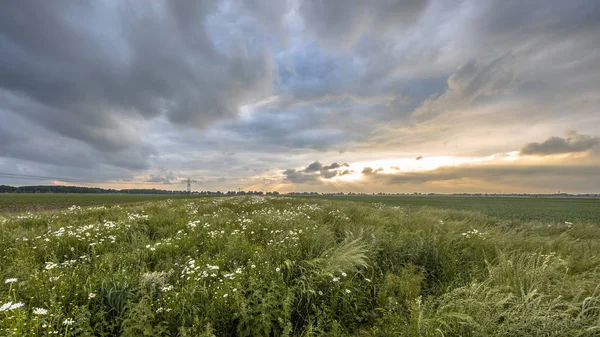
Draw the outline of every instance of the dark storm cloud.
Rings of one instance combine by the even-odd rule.
[[[144,119],[164,115],[174,124],[204,127],[221,118],[235,117],[239,106],[271,91],[272,57],[261,44],[236,36],[236,25],[226,27],[232,35],[215,38],[209,30],[210,20],[219,17],[218,7],[214,1],[176,2],[155,2],[151,5],[128,2],[109,3],[99,2],[57,2],[20,1],[3,4],[0,18],[0,93],[10,99],[3,99],[4,107],[66,137],[80,140],[101,151],[116,151],[139,143],[140,135],[134,126]]]
[[[587,135],[579,135],[575,133],[571,133],[567,138],[555,137],[551,137],[541,143],[536,142],[527,144],[520,149],[521,155],[531,155],[542,156],[556,154],[574,153],[586,151],[596,147],[600,144],[600,138]]]

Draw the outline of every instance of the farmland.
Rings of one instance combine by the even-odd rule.
[[[73,194],[67,193],[63,194],[41,193],[37,194],[29,193],[0,193],[0,213],[5,212],[17,212],[47,210],[66,208],[73,205],[84,206],[91,206],[106,205],[130,203],[171,199],[187,199],[197,197],[197,195],[177,194]]]
[[[440,209],[446,209],[463,210],[479,212],[495,217],[506,219],[516,219],[530,221],[537,221],[560,222],[577,220],[578,221],[595,221],[600,224],[600,198],[539,198],[517,197],[483,197],[477,196],[473,197],[453,196],[319,196],[315,198],[362,202],[379,203],[406,208],[417,209],[424,206]]]
[[[533,213],[521,215],[526,206],[486,204],[486,199],[470,211],[462,200],[448,205],[392,204],[383,198],[375,202],[278,197],[199,197],[190,199],[125,200],[123,205],[111,204],[107,198],[91,207],[74,206],[51,211],[0,213],[0,335],[31,336],[358,336],[596,336],[600,331],[600,227],[595,201],[580,200],[562,207],[563,217],[537,218],[543,211],[543,204],[529,204]],[[503,210],[516,216],[494,216],[487,214]],[[93,198],[72,204],[94,204]],[[545,208],[552,213],[558,204]]]

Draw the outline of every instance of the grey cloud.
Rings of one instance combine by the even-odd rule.
[[[308,165],[304,171],[309,173],[312,172],[321,171],[323,168],[322,164],[320,162],[316,161]]]
[[[482,180],[487,182],[502,183],[510,183],[516,181],[523,185],[529,179],[545,179],[563,177],[579,178],[585,180],[591,177],[600,177],[600,171],[598,171],[596,165],[572,165],[561,164],[557,165],[482,165],[447,167],[443,167],[434,170],[417,172],[408,172],[389,174],[379,174],[371,178],[378,182],[388,184],[420,184],[432,182],[439,182],[463,179],[469,179]]]
[[[335,162],[330,165],[322,167],[326,170],[337,169],[343,167],[349,167],[349,164],[347,163],[337,164],[339,163]]]
[[[272,88],[272,59],[265,45],[231,35],[220,36],[218,49],[210,28],[212,20],[223,14],[214,1],[178,2],[159,2],[151,6],[141,5],[135,2],[120,2],[111,5],[99,2],[90,3],[68,2],[52,3],[29,1],[5,3],[0,15],[0,90],[4,107],[66,137],[80,140],[101,151],[124,150],[140,142],[141,134],[134,126],[144,120],[163,115],[173,123],[184,126],[204,127],[219,119],[237,116],[238,106],[269,93]],[[237,27],[233,24],[228,29],[235,34]]]
[[[335,162],[329,165],[323,166],[318,160],[309,165],[303,170],[299,171],[295,169],[287,169],[282,172],[284,179],[290,182],[299,184],[308,183],[317,183],[320,177],[327,180],[335,177],[352,173],[350,170],[341,170],[340,168],[350,166],[347,163],[339,164]]]
[[[151,174],[149,179],[145,181],[150,182],[152,182],[166,184],[171,184],[177,180],[177,176],[171,171],[167,171],[164,169],[160,169],[157,173],[153,174]]]
[[[89,170],[95,167],[107,165],[136,170],[149,168],[150,164],[150,158],[156,154],[155,147],[143,144],[136,144],[129,147],[108,152],[98,150],[81,141],[70,139],[36,125],[27,120],[11,114],[3,113],[0,109],[0,118],[10,120],[10,124],[0,124],[0,157],[20,159],[58,166],[84,168]]]
[[[361,173],[364,175],[374,175],[380,172],[381,171],[383,171],[383,168],[374,169],[370,167],[364,167]]]
[[[316,174],[311,174],[300,171],[296,171],[295,169],[286,169],[283,173],[284,177],[285,175],[285,180],[286,180],[292,183],[299,184],[315,183],[318,182],[318,175]]]
[[[417,22],[428,4],[427,0],[409,0],[405,1],[399,0],[392,1],[380,0],[367,1],[353,0],[331,0],[327,1],[317,0],[306,0],[301,2],[300,13],[304,20],[304,24],[309,33],[320,40],[335,47],[351,45],[359,38],[364,35],[378,35],[385,34],[392,30],[396,33],[401,32]]]
[[[344,170],[342,171],[338,171],[340,176],[346,175],[354,173],[354,171],[352,170]]]
[[[531,155],[542,156],[555,154],[574,153],[586,151],[597,147],[600,143],[600,137],[595,137],[587,135],[579,135],[575,133],[571,133],[567,138],[555,137],[551,137],[541,143],[536,142],[527,144],[520,149],[521,155]]]

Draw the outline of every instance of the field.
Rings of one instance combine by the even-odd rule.
[[[82,207],[19,214],[7,211],[0,216],[0,336],[34,336],[598,336],[600,332],[600,225],[598,210],[585,199],[569,205],[545,207],[553,218],[536,217],[544,211],[540,203],[526,216],[494,216],[462,209],[467,204],[457,200],[454,207],[420,207],[414,204],[389,205],[381,198],[374,203],[310,198],[229,197],[225,198],[205,198],[157,200],[131,204]],[[519,215],[527,207],[501,206],[485,199],[478,207]]]
[[[538,198],[516,197],[474,197],[450,196],[321,196],[315,197],[335,200],[342,200],[377,203],[415,209],[425,206],[443,209],[465,210],[479,212],[495,217],[506,219],[517,219],[529,221],[545,221],[552,222],[577,221],[594,221],[600,224],[600,198]]]
[[[166,194],[65,194],[54,194],[46,193],[34,194],[24,193],[20,194],[12,193],[0,193],[0,213],[7,212],[18,212],[48,210],[66,208],[73,205],[84,206],[108,205],[172,199],[173,200],[195,198],[199,195],[176,194],[172,195]]]

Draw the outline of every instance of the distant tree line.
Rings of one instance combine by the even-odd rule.
[[[0,193],[84,193],[121,194],[187,194],[187,192],[182,190],[173,190],[175,191],[156,189],[123,189],[119,190],[115,189],[106,189],[94,187],[64,186],[43,185],[39,186],[24,186],[16,187],[5,185],[0,185]],[[216,191],[202,191],[198,192],[192,192],[192,194],[201,195],[262,195],[275,196],[279,195],[279,192],[247,191],[230,191],[226,192]]]
[[[187,192],[181,191],[172,191],[156,189],[124,189],[120,190],[112,189],[106,189],[95,187],[65,186],[51,186],[53,185],[45,186],[24,186],[16,187],[4,185],[0,185],[0,193],[94,193],[113,194],[117,193],[128,194],[182,194]]]
[[[115,194],[187,194],[188,192],[180,190],[142,189],[106,189],[95,187],[65,186],[44,185],[38,186],[24,186],[16,187],[5,185],[0,185],[0,193],[92,193]],[[355,193],[351,192],[347,193],[341,192],[324,193],[314,192],[290,192],[282,195],[294,196],[400,196],[465,196],[488,197],[592,197],[600,197],[599,193],[579,194],[558,193],[552,194],[500,193],[455,193],[451,194],[423,193],[416,192],[412,193]],[[200,195],[231,196],[239,195],[278,196],[282,194],[276,191],[271,192],[255,191],[229,191],[225,192],[217,191],[196,191],[191,194]]]

